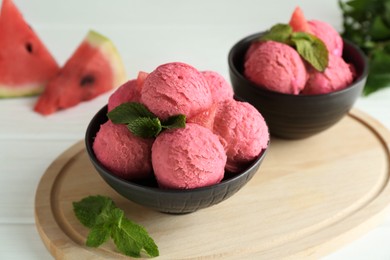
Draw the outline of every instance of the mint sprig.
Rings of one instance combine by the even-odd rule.
[[[277,24],[260,37],[259,41],[266,41],[270,40],[275,41],[286,44],[296,49],[300,56],[310,64],[317,70],[321,72],[325,71],[328,65],[328,51],[325,45],[322,40],[315,36],[311,34],[304,32],[293,32],[292,27],[287,24]]]
[[[151,257],[155,257],[159,255],[159,250],[153,239],[150,237],[145,228],[133,222],[125,217],[124,211],[115,206],[114,202],[108,197],[98,195],[87,197],[78,202],[73,202],[73,209],[76,216],[82,224],[90,229],[86,242],[86,245],[90,247],[98,247],[108,240],[111,237],[119,251],[124,254],[131,257],[141,257],[143,252]]]
[[[169,117],[167,120],[162,121],[142,104],[135,102],[128,102],[120,105],[111,110],[107,115],[112,122],[116,124],[126,124],[128,129],[135,135],[143,138],[147,138],[156,137],[159,133],[165,129],[183,128],[185,127],[186,117],[182,114]]]
[[[328,51],[324,43],[315,36],[307,33],[301,32],[296,32],[291,35],[291,40],[295,45],[298,53],[307,61],[317,70],[323,72],[327,68],[328,64]]]
[[[264,34],[261,36],[260,40],[264,41],[269,40],[275,41],[283,43],[290,45],[290,44],[289,40],[293,32],[292,28],[290,25],[286,24],[276,24],[269,30]]]

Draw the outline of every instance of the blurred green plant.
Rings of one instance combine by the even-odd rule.
[[[366,84],[364,88],[363,95],[367,96],[372,93],[386,87],[390,87],[390,0],[353,0],[345,1],[339,0],[339,5],[342,11],[343,19],[343,29],[342,36],[358,45],[366,54],[369,60],[369,73]]]

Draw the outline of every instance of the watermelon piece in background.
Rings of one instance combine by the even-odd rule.
[[[302,9],[300,7],[296,7],[290,19],[289,24],[292,28],[294,32],[305,32],[310,33],[311,31],[309,25],[309,24],[304,16]]]
[[[141,93],[142,88],[144,84],[145,79],[146,79],[149,74],[149,73],[143,71],[139,71],[136,81],[137,81],[137,88],[139,93]]]
[[[90,100],[121,85],[127,78],[124,66],[118,52],[113,44],[109,39],[98,33],[90,30],[85,38],[70,58],[66,62],[57,75],[57,76],[50,80],[45,90],[35,105],[34,110],[43,115],[49,115],[59,110],[68,108],[76,105],[83,101]]]
[[[32,29],[26,22],[20,12],[11,0],[3,0],[0,15],[0,98],[34,95],[42,92],[48,80],[58,73],[59,68],[58,64],[43,43]]]

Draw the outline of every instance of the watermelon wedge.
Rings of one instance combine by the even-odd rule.
[[[57,75],[57,76],[50,80],[45,90],[35,105],[34,110],[43,115],[49,115],[59,110],[68,108],[76,105],[83,101],[90,100],[102,94],[119,86],[126,81],[126,75],[124,66],[118,52],[112,42],[104,36],[94,31],[89,31],[85,38],[70,58],[66,62]]]
[[[294,32],[304,32],[311,33],[309,25],[305,17],[304,16],[302,9],[300,7],[296,7],[290,19],[289,24],[292,28]]]
[[[53,77],[59,71],[59,66],[37,35],[26,22],[20,12],[11,0],[3,0],[0,15],[0,98],[26,96],[41,93],[49,79]]]

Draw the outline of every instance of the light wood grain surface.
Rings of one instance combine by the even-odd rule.
[[[245,36],[268,28],[275,23],[287,21],[293,9],[299,4],[308,18],[326,21],[341,31],[341,15],[336,1],[310,0],[297,1],[219,0],[189,0],[185,1],[175,0],[156,1],[152,0],[69,0],[65,1],[37,0],[32,1],[14,0],[31,25],[61,65],[69,57],[89,29],[97,30],[112,39],[120,52],[128,72],[129,79],[135,78],[140,70],[148,72],[160,64],[172,61],[181,61],[186,62],[202,70],[216,70],[228,79],[227,54],[232,45],[239,39]],[[49,260],[54,258],[44,245],[37,230],[34,215],[35,195],[40,179],[52,162],[60,155],[79,140],[83,139],[87,125],[92,116],[106,103],[110,92],[101,97],[48,117],[43,117],[31,111],[37,97],[0,100],[0,259],[23,260]],[[324,260],[367,259],[390,260],[390,213],[386,218],[368,232],[356,239],[345,244],[336,245],[337,251],[320,258]],[[378,120],[390,130],[390,87],[367,98],[361,96],[354,106]]]
[[[315,259],[356,238],[381,220],[390,203],[389,167],[390,157],[390,132],[366,115],[358,111],[354,110],[337,125],[319,135],[304,140],[292,141],[273,139],[271,147],[263,164],[253,179],[237,194],[228,200],[217,205],[191,214],[173,215],[156,212],[131,203],[114,192],[100,177],[91,164],[85,151],[83,140],[73,146],[56,159],[43,176],[37,190],[35,206],[37,226],[43,240],[51,253],[58,259],[98,257],[102,259],[120,257],[110,243],[99,249],[91,249],[84,246],[88,230],[81,225],[74,215],[71,202],[80,200],[88,195],[101,194],[112,197],[118,206],[124,209],[128,217],[145,226],[160,248],[161,259],[177,259],[190,258],[213,259],[217,258],[230,259],[253,257],[260,259],[277,259],[291,257],[309,257]]]

